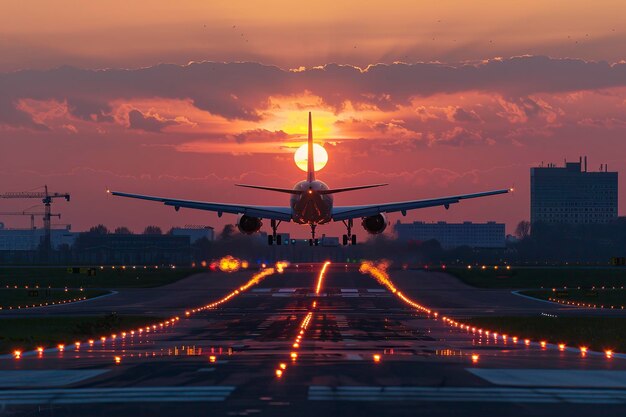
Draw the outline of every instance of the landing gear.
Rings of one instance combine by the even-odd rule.
[[[271,222],[272,231],[272,235],[268,235],[268,245],[273,245],[274,241],[278,245],[282,245],[282,236],[277,234],[277,229],[281,222],[279,219],[279,221],[272,219]]]
[[[309,239],[309,245],[312,246],[318,246],[319,244],[319,240],[315,238],[315,236],[316,224],[311,223],[310,225],[311,229],[311,239]]]
[[[349,244],[356,245],[357,241],[356,237],[357,236],[352,234],[351,230],[353,226],[353,219],[349,219],[346,221],[342,221],[344,225],[345,225],[348,233],[343,235],[343,244],[344,246]]]

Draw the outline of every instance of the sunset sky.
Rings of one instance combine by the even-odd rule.
[[[102,222],[110,227],[127,226],[139,233],[149,223],[165,228],[197,223],[220,227],[237,217],[183,209],[177,213],[159,204],[109,197],[105,189],[209,201],[280,205],[289,203],[285,195],[233,187],[236,182],[288,187],[304,177],[293,161],[293,153],[306,137],[307,111],[313,111],[315,139],[328,150],[329,162],[317,177],[333,187],[389,182],[387,188],[336,195],[335,205],[427,198],[516,186],[515,194],[465,202],[445,210],[437,207],[389,217],[391,221],[504,221],[510,234],[518,221],[529,218],[529,167],[549,162],[560,164],[588,155],[590,171],[607,162],[609,170],[626,171],[626,3],[622,1],[477,1],[471,2],[361,1],[153,1],[149,2],[21,1],[5,0],[0,3],[0,192],[32,190],[47,183],[52,190],[72,193],[71,203],[57,202],[54,207],[78,231]],[[28,200],[1,200],[0,211],[22,210],[36,203]],[[29,218],[0,218],[9,227],[28,226]],[[309,228],[290,224],[280,230],[308,236]],[[318,229],[322,233],[339,234],[343,230],[336,225]],[[620,187],[620,215],[624,214],[626,187]]]

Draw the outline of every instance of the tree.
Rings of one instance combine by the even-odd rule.
[[[220,238],[221,240],[225,240],[229,239],[233,237],[235,233],[235,226],[231,224],[226,224],[220,234]]]
[[[124,226],[120,226],[122,227],[117,227],[114,232],[116,234],[125,235],[129,235],[134,233],[128,228]]]
[[[518,239],[522,240],[528,238],[530,235],[531,224],[528,220],[523,220],[518,223],[518,224],[515,230],[515,235]]]
[[[162,233],[162,231],[160,227],[153,225],[149,225],[151,226],[147,226],[144,231],[143,234],[148,235],[152,234],[153,235],[161,235]]]
[[[102,224],[97,224],[99,225],[94,226],[89,229],[89,233],[93,234],[104,235],[108,234],[109,232],[108,228]]]

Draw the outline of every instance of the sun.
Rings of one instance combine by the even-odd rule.
[[[327,164],[328,160],[328,154],[326,150],[322,146],[317,144],[313,144],[314,166],[314,170],[317,171],[321,170]],[[308,148],[307,144],[302,144],[296,151],[294,155],[294,160],[297,166],[302,170],[306,172],[308,163]]]

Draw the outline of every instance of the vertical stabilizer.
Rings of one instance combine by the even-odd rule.
[[[308,147],[307,162],[308,160],[307,169],[307,181],[311,182],[315,180],[314,157],[313,146],[312,123],[312,119],[311,112],[309,112],[308,135]]]

